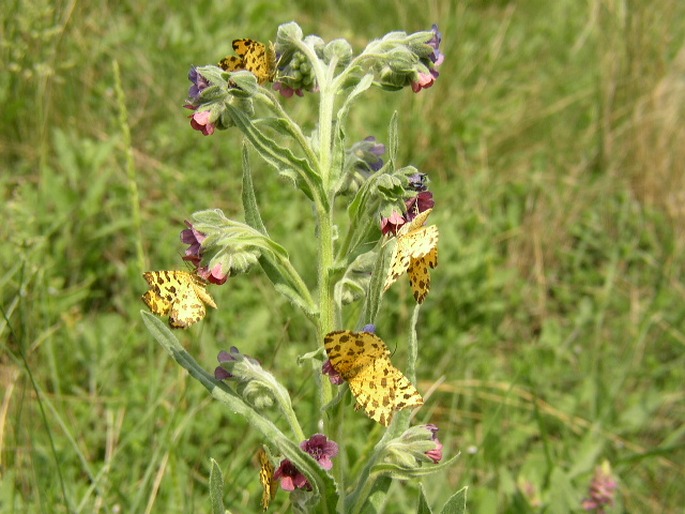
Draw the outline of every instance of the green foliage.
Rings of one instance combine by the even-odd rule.
[[[432,274],[433,288],[421,313],[418,389],[432,392],[419,416],[437,420],[446,456],[463,453],[450,472],[422,483],[433,510],[460,502],[449,494],[467,484],[469,512],[578,512],[595,467],[606,457],[619,480],[617,512],[677,512],[685,501],[683,490],[685,290],[684,180],[676,164],[684,161],[682,77],[683,5],[675,0],[652,3],[563,2],[445,2],[419,8],[411,3],[327,2],[315,18],[286,2],[216,3],[199,9],[190,3],[86,4],[15,1],[2,10],[0,95],[5,112],[0,127],[2,218],[0,260],[0,392],[0,510],[4,512],[205,512],[209,508],[206,461],[211,456],[223,469],[226,507],[234,512],[258,512],[261,494],[252,452],[262,441],[245,422],[219,409],[151,341],[138,316],[144,284],[135,251],[139,240],[130,201],[125,142],[120,124],[111,63],[118,60],[128,113],[142,220],[142,240],[152,269],[178,265],[182,248],[176,237],[189,213],[214,205],[241,218],[241,140],[203,137],[190,130],[182,108],[189,65],[215,62],[229,51],[233,37],[275,38],[275,25],[291,19],[329,39],[343,34],[357,50],[371,37],[392,29],[421,30],[439,21],[446,60],[434,88],[419,94],[365,95],[342,136],[350,143],[372,134],[388,145],[386,119],[398,111],[398,160],[430,172],[437,205],[431,218],[440,228],[440,264]],[[257,272],[213,292],[220,309],[181,337],[205,370],[214,368],[218,351],[236,344],[268,368],[281,358],[290,362],[313,347],[306,324]],[[311,284],[317,270],[308,267],[314,235],[301,229],[312,216],[293,203],[290,184],[254,160],[252,175],[262,220],[275,240],[288,239],[292,263]],[[397,285],[385,297],[380,333],[392,344],[410,316],[408,284]],[[314,405],[304,386],[313,372],[303,365],[279,375],[297,405]],[[418,504],[415,484],[393,484],[386,513]],[[352,412],[346,420],[363,445],[374,426]],[[290,99],[291,115],[299,121],[310,115],[312,98]],[[286,511],[287,496],[280,492],[271,509]],[[341,450],[352,463],[363,450]],[[314,411],[304,432],[316,432]]]

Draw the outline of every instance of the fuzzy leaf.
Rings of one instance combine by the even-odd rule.
[[[265,161],[271,165],[281,174],[294,180],[298,188],[302,190],[308,198],[313,199],[315,194],[321,198],[323,197],[321,179],[315,172],[307,160],[296,156],[288,149],[279,145],[272,139],[265,135],[263,131],[258,129],[251,119],[246,116],[242,111],[226,103],[225,108],[232,120]]]
[[[225,514],[226,510],[223,501],[223,497],[224,481],[222,472],[216,461],[212,458],[210,459],[211,463],[209,482],[209,487],[210,499],[212,507],[212,514]]]
[[[450,497],[441,510],[441,514],[466,514],[466,503],[468,487],[464,487]]]
[[[243,145],[242,154],[243,175],[242,186],[242,200],[246,223],[268,237],[268,233],[264,225],[259,211],[253,183],[249,161],[249,157],[246,145]]]
[[[419,497],[418,501],[417,514],[432,514],[432,510],[426,500],[424,488],[422,483],[419,483]]]

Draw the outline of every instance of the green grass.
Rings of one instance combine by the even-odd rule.
[[[685,7],[677,0],[654,3],[600,0],[428,2],[255,2],[206,4],[206,14],[189,2],[57,4],[14,0],[2,12],[0,90],[4,122],[0,124],[2,247],[0,251],[0,345],[0,512],[208,512],[209,457],[218,460],[226,478],[226,504],[235,512],[257,511],[259,492],[254,452],[261,442],[241,420],[222,410],[161,351],[141,323],[139,295],[145,290],[137,248],[142,245],[149,269],[177,268],[183,248],[177,239],[185,218],[195,210],[218,206],[231,216],[240,216],[240,139],[236,131],[205,138],[190,130],[182,108],[189,65],[217,61],[234,37],[274,38],[277,24],[293,19],[325,39],[347,37],[357,50],[389,30],[420,31],[439,21],[446,59],[435,87],[419,94],[370,92],[354,110],[347,134],[352,141],[373,134],[387,141],[387,119],[397,109],[400,121],[400,161],[430,173],[438,207],[432,217],[440,228],[440,265],[421,315],[419,390],[432,393],[415,420],[437,423],[447,456],[462,452],[453,469],[424,482],[430,503],[437,507],[460,487],[468,484],[470,512],[577,512],[595,466],[607,458],[620,482],[618,512],[682,512],[684,493],[685,267],[685,148],[683,74],[685,70]],[[234,345],[259,359],[288,386],[308,432],[316,432],[311,370],[291,366],[296,357],[314,348],[308,326],[256,270],[214,290],[220,309],[181,337],[196,359],[211,370],[218,350]],[[311,216],[296,193],[255,160],[253,167],[264,219],[274,237],[288,243],[294,263],[313,284]],[[391,290],[379,318],[379,331],[393,346],[404,334],[411,313],[404,284]],[[352,461],[380,431],[360,414],[349,413],[346,428],[357,443],[344,450]],[[393,485],[393,503],[386,512],[409,512],[417,499],[416,483]],[[130,149],[121,126],[113,67],[115,59],[120,69],[131,134]],[[313,97],[285,102],[292,115],[312,128]],[[139,194],[140,226],[132,207],[126,157],[131,150]],[[287,495],[280,491],[272,511],[287,512]],[[539,507],[522,492],[533,489]]]

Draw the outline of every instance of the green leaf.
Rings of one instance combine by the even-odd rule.
[[[211,457],[211,467],[209,481],[209,485],[210,499],[212,507],[212,514],[225,514],[226,510],[223,501],[223,495],[224,481],[222,472],[219,466],[215,460]]]
[[[338,125],[341,126],[344,124],[344,120],[347,116],[350,107],[352,103],[360,94],[369,89],[373,82],[373,74],[369,73],[362,77],[359,82],[349,94],[342,106],[337,113],[337,117]]]
[[[555,467],[551,473],[547,499],[549,506],[548,512],[557,514],[572,512],[580,502],[580,498],[574,488],[568,475],[560,467]]]
[[[288,280],[288,275],[282,272],[279,266],[278,259],[262,254],[258,260],[262,269],[277,291],[302,310],[308,316],[312,318],[315,314],[315,309],[298,293],[294,284]],[[268,233],[260,215],[253,184],[247,148],[244,144],[242,153],[243,167],[242,198],[246,224],[268,237]]]
[[[466,514],[466,503],[468,487],[464,487],[451,497],[450,497],[441,510],[441,514]]]
[[[432,514],[432,510],[426,500],[424,488],[422,483],[419,483],[419,497],[418,501],[417,514]]]
[[[293,179],[306,196],[313,201],[315,195],[323,200],[322,185],[321,180],[307,160],[296,156],[288,149],[279,145],[272,139],[266,136],[263,131],[256,127],[252,120],[246,116],[244,112],[226,102],[225,108],[232,120],[254,147],[263,159],[274,167],[280,174]]]
[[[387,493],[392,483],[391,479],[387,477],[378,477],[374,484],[361,512],[365,513],[380,513],[384,511],[384,508],[387,501]]]
[[[264,225],[259,211],[252,178],[247,145],[244,144],[242,150],[242,163],[243,169],[242,192],[242,200],[246,223],[268,237],[268,233]]]

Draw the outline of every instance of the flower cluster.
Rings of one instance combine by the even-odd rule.
[[[212,135],[215,130],[215,117],[211,110],[198,110],[198,102],[203,91],[209,87],[210,83],[204,76],[199,73],[197,67],[192,66],[188,74],[188,78],[192,84],[189,89],[187,102],[184,107],[197,112],[195,112],[188,117],[191,119],[191,126],[194,130],[198,130],[204,135]]]
[[[439,31],[436,23],[432,27],[433,37],[427,43],[433,50],[428,57],[421,58],[421,65],[425,68],[417,71],[416,76],[412,82],[412,90],[415,92],[431,87],[439,75],[437,68],[444,62],[444,54],[441,53],[439,48],[442,40],[442,35]]]
[[[335,457],[339,451],[338,445],[333,441],[328,440],[324,434],[315,434],[300,444],[301,450],[313,457],[323,469],[330,470],[333,465],[331,458]],[[311,486],[306,478],[295,466],[290,460],[284,459],[274,474],[274,479],[280,480],[282,488],[287,491],[293,491],[297,489],[311,490]]]
[[[189,245],[185,252],[183,259],[193,264],[196,268],[197,275],[213,284],[221,285],[225,283],[229,275],[228,270],[224,270],[220,262],[215,264],[210,268],[202,265],[203,251],[202,244],[207,235],[195,229],[192,223],[186,220],[185,223],[188,228],[181,231],[180,239],[183,243]]]
[[[394,466],[393,475],[407,479],[422,473],[418,471],[425,463],[438,464],[442,459],[443,446],[437,437],[438,427],[432,424],[412,426],[397,438],[391,440],[384,446],[382,461],[386,464],[390,464]]]
[[[409,35],[402,32],[394,32],[387,35],[375,45],[374,50],[384,57],[375,66],[377,80],[380,86],[388,90],[398,90],[410,85],[415,93],[432,86],[440,75],[437,69],[444,61],[444,54],[439,50],[443,35],[438,31],[438,27],[435,23],[430,31]]]
[[[314,74],[310,63],[306,57],[302,52],[294,52],[289,59],[280,59],[279,70],[278,75],[279,79],[275,82],[273,88],[283,96],[289,98],[295,95],[302,97],[305,91],[312,92],[317,92],[318,88]]]
[[[434,207],[435,204],[432,192],[428,191],[428,178],[425,173],[416,172],[406,177],[408,183],[407,186],[408,191],[414,195],[404,201],[405,212],[401,213],[396,210],[392,210],[388,216],[382,217],[380,227],[383,235],[396,234],[403,225],[413,220],[418,214]]]

